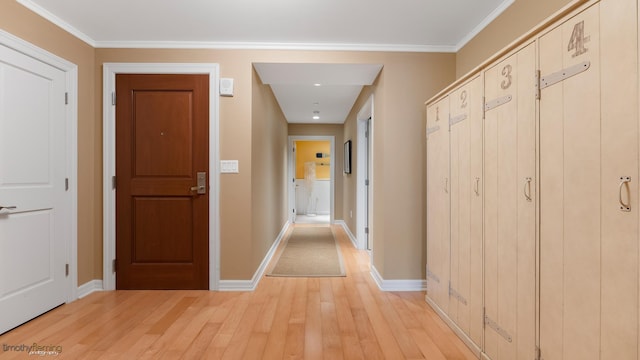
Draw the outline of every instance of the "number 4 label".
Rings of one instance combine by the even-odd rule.
[[[584,29],[584,21],[581,21],[574,26],[569,43],[567,49],[568,52],[574,51],[571,57],[576,57],[582,55],[588,51],[584,44],[590,41],[590,36],[585,36]]]

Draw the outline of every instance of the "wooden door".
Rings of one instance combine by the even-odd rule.
[[[67,240],[71,235],[71,199],[66,187],[68,153],[67,146],[67,116],[65,102],[66,76],[65,72],[36,59],[0,44],[0,334],[33,318],[65,302],[70,281],[64,271],[67,258]]]
[[[483,304],[482,289],[482,167],[483,96],[482,78],[478,76],[450,94],[450,158],[451,180],[451,259],[449,299],[449,316],[474,344],[481,349],[483,327],[482,308]]]
[[[484,280],[485,314],[484,351],[489,358],[496,360],[530,359],[534,357],[535,343],[536,270],[535,241],[535,130],[536,109],[535,45],[529,44],[492,66],[485,72],[484,171]]]
[[[447,97],[428,107],[427,112],[427,287],[427,298],[446,314],[448,310],[449,296],[448,292],[450,263],[450,216],[449,212],[450,206],[449,191],[450,187],[449,166],[449,98]]]
[[[209,200],[208,187],[209,81],[208,75],[143,75],[117,74],[116,79],[116,260],[116,289],[208,289]]]
[[[638,180],[638,87],[637,56],[637,38],[636,1],[630,0],[604,1],[561,23],[540,38],[541,99],[540,104],[540,240],[541,244],[540,265],[541,272],[540,289],[540,347],[544,359],[638,359]]]

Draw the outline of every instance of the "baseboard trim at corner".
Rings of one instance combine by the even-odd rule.
[[[92,280],[80,286],[79,285],[77,291],[78,299],[84,298],[94,292],[98,291],[102,291],[104,290],[103,285],[103,281],[101,280]]]
[[[426,291],[426,280],[384,280],[375,267],[376,266],[371,265],[371,269],[370,273],[374,281],[378,286],[381,291]]]
[[[344,220],[335,220],[334,223],[341,226],[351,241],[354,247],[354,248],[358,249],[357,239],[356,238],[352,233]]]
[[[251,280],[220,280],[218,291],[254,291],[257,287],[264,274],[269,263],[273,257],[278,246],[285,236],[291,224],[288,220],[284,225],[271,247],[265,256],[261,264],[254,274]]]

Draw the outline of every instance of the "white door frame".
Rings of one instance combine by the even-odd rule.
[[[67,99],[66,113],[67,133],[66,159],[67,177],[69,181],[68,195],[65,206],[70,212],[70,222],[68,232],[69,236],[65,241],[69,274],[67,278],[67,302],[72,302],[78,298],[77,249],[77,231],[78,227],[77,214],[77,176],[78,150],[77,146],[78,132],[78,103],[77,99],[78,89],[78,70],[77,65],[21,39],[5,31],[0,30],[0,44],[65,72]]]
[[[357,122],[357,168],[356,203],[357,209],[356,224],[356,234],[358,249],[367,250],[367,237],[365,231],[365,227],[368,222],[369,226],[368,242],[373,243],[373,233],[371,217],[373,206],[373,178],[373,154],[374,104],[374,95],[371,95],[358,113],[356,118]],[[369,189],[368,193],[365,185],[367,164],[367,160],[369,161]],[[370,121],[370,131],[368,140],[365,134],[367,127],[367,121]],[[369,141],[369,158],[366,159],[366,154],[364,149],[367,147],[367,141]]]
[[[209,199],[209,290],[215,290],[219,288],[220,263],[219,258],[220,228],[219,205],[219,78],[219,65],[211,63],[103,63],[103,160],[103,199],[104,203],[103,236],[103,290],[114,290],[116,283],[113,262],[115,258],[115,191],[113,187],[113,176],[115,176],[115,107],[113,103],[113,95],[115,91],[115,74],[137,73],[142,74],[208,74],[210,79],[209,96],[209,115],[210,119],[209,128],[209,180],[210,184]]]
[[[293,211],[296,205],[295,202],[295,155],[293,151],[293,148],[295,141],[329,141],[330,143],[331,158],[330,165],[330,222],[332,225],[335,221],[334,201],[335,167],[335,136],[315,136],[293,135],[288,137],[288,180],[287,178],[288,190],[289,207],[288,211],[290,224],[294,222],[294,215]]]

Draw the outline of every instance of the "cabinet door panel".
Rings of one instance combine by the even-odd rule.
[[[427,108],[427,242],[427,282],[428,286],[427,295],[443,312],[448,313],[449,296],[448,292],[450,263],[450,239],[449,190],[451,186],[449,176],[449,133],[448,129],[449,109],[449,101],[448,97]]]
[[[531,357],[531,351],[535,346],[535,149],[535,46],[530,44],[485,71],[485,95],[487,103],[491,105],[485,113],[484,132],[485,195],[484,240],[485,306],[486,318],[484,352],[492,359],[523,359]]]
[[[483,108],[482,78],[478,77],[451,93],[450,98],[450,112],[451,126],[450,131],[451,167],[451,290],[449,316],[466,335],[480,348],[482,337],[482,204],[481,196],[482,164],[482,122]]]
[[[589,69],[542,89],[540,107],[540,215],[540,270],[540,344],[544,359],[638,359],[638,217],[633,206],[629,212],[620,210],[620,196],[632,205],[637,203],[638,147],[637,57],[628,56],[629,52],[637,53],[637,34],[636,5],[634,1],[623,0],[602,2],[565,21],[540,38],[540,66],[542,77],[589,62]],[[631,177],[631,182],[620,186],[622,177]]]

